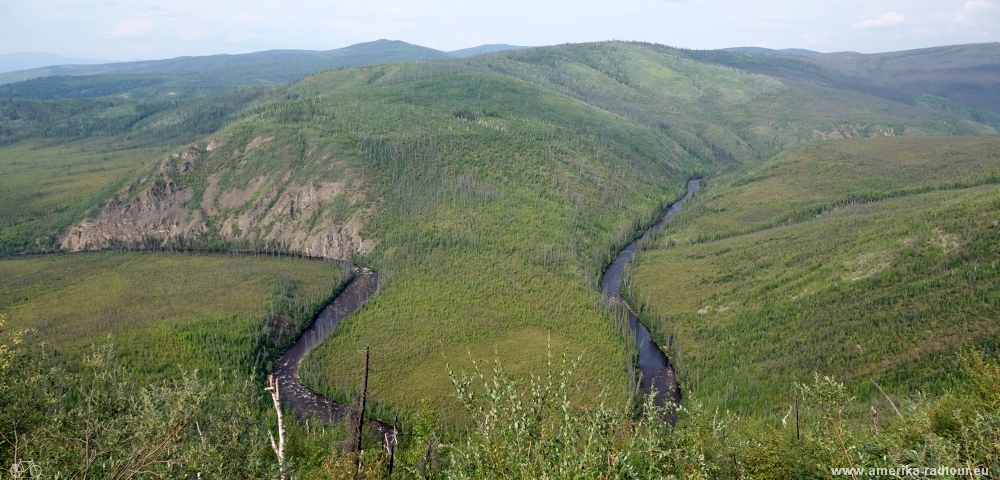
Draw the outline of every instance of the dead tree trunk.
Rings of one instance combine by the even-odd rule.
[[[362,450],[364,417],[366,405],[369,371],[370,346],[366,346],[365,353],[365,365],[359,409],[357,416],[358,422],[356,437],[356,442],[358,457],[356,475],[360,474],[361,468],[363,448]]]
[[[389,455],[388,474],[391,478],[394,467],[395,450],[398,443],[398,413],[396,413],[391,434],[387,433],[386,432],[385,445]]]
[[[796,433],[796,439],[799,440],[800,438],[800,431],[799,406],[797,394],[797,386],[796,384],[795,395],[795,400],[794,404],[795,408]]]
[[[268,378],[269,386],[265,389],[270,392],[277,415],[278,431],[278,442],[276,443],[272,432],[268,432],[271,445],[278,459],[279,464],[280,478],[286,480],[287,476],[285,470],[285,430],[283,422],[283,416],[281,408],[279,386],[272,373]]]

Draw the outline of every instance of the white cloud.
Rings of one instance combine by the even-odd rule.
[[[639,8],[635,6],[631,5],[630,5],[626,7],[624,11],[627,13],[635,13],[639,12]]]
[[[152,30],[153,26],[152,18],[144,14],[116,24],[115,28],[110,32],[112,36],[119,37],[135,37],[140,36]]]
[[[864,28],[888,28],[896,26],[904,22],[905,20],[905,16],[894,11],[885,14],[875,19],[870,19],[854,24],[855,27]]]
[[[995,5],[985,0],[972,0],[966,2],[961,10],[956,13],[953,18],[952,23],[959,25],[969,25],[976,24],[995,9]]]

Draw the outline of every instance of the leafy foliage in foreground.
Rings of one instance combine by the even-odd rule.
[[[0,341],[0,464],[6,474],[14,463],[49,478],[125,478],[134,473],[196,478],[198,472],[210,478],[266,478],[278,469],[266,437],[273,420],[269,398],[264,401],[261,375],[348,279],[344,271],[331,263],[283,258],[109,252],[0,260],[0,309],[5,336]],[[295,459],[295,471],[322,471],[322,463],[344,431],[315,424],[311,428],[292,420],[293,441],[287,447]],[[120,343],[116,349],[100,342],[109,337]]]
[[[550,364],[543,374],[519,381],[510,377],[498,364],[491,378],[478,372],[473,378],[454,376],[458,396],[476,421],[474,431],[443,448],[449,460],[440,476],[448,478],[774,478],[828,478],[833,468],[913,468],[962,467],[994,473],[1000,466],[1000,451],[995,447],[1000,439],[1000,368],[994,359],[967,350],[956,360],[961,378],[953,392],[934,399],[915,395],[899,405],[882,405],[865,419],[851,419],[847,413],[859,405],[840,381],[816,374],[811,382],[794,385],[801,394],[799,419],[787,414],[779,426],[777,421],[763,423],[724,412],[707,410],[693,400],[678,409],[678,427],[670,428],[658,418],[665,413],[648,404],[639,416],[614,404],[586,406],[568,401],[571,392],[580,388],[565,357],[558,372]]]
[[[765,423],[724,412],[706,410],[693,400],[678,408],[679,424],[672,429],[659,418],[666,413],[647,403],[639,413],[618,402],[596,404],[571,400],[579,392],[594,392],[572,372],[576,363],[564,356],[557,366],[550,360],[543,373],[526,378],[511,377],[498,362],[491,377],[477,370],[475,376],[453,375],[456,396],[473,419],[471,430],[460,436],[442,436],[437,416],[427,409],[409,429],[392,461],[377,445],[370,445],[360,455],[339,450],[345,431],[315,425],[311,428],[293,420],[289,430],[288,471],[294,478],[389,478],[388,465],[394,464],[392,478],[592,478],[596,479],[663,478],[827,478],[833,468],[936,468],[941,466],[995,470],[1000,468],[1000,368],[995,359],[968,350],[958,357],[960,380],[953,391],[936,398],[915,395],[898,405],[881,405],[865,418],[849,418],[848,412],[858,404],[839,381],[816,374],[812,382],[794,385],[801,394],[799,415]],[[260,408],[261,388],[239,377],[186,375],[153,386],[135,382],[117,363],[111,347],[96,347],[83,359],[87,369],[78,375],[50,368],[43,350],[23,344],[23,334],[15,331],[0,348],[0,465],[15,465],[14,478],[127,478],[136,474],[177,478],[277,478],[277,460],[265,440],[274,423],[273,415]]]

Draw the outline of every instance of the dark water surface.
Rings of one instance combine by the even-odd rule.
[[[667,357],[652,340],[648,330],[639,320],[630,307],[628,311],[629,324],[635,336],[636,345],[639,355],[639,361],[641,374],[640,387],[644,394],[649,395],[654,389],[657,393],[653,401],[658,406],[666,406],[670,403],[679,404],[681,399],[681,393],[676,380],[675,372]],[[624,268],[636,255],[639,243],[648,239],[681,210],[683,202],[699,191],[700,179],[688,180],[686,196],[669,206],[664,216],[644,233],[642,237],[626,246],[614,259],[601,277],[600,284],[601,291],[608,298],[621,301],[620,290]]]
[[[355,277],[320,313],[314,321],[302,334],[299,339],[288,348],[275,363],[272,372],[278,384],[283,404],[289,407],[303,417],[311,417],[323,422],[328,423],[344,419],[347,412],[346,407],[308,388],[302,383],[298,373],[301,362],[311,350],[322,343],[335,329],[344,318],[361,308],[369,298],[375,294],[379,287],[379,276],[374,272],[347,264],[343,268],[354,269]],[[365,422],[383,432],[391,430],[389,425],[369,419]]]
[[[306,387],[301,381],[298,371],[302,361],[311,350],[322,343],[346,317],[359,309],[379,290],[379,276],[374,272],[345,263],[341,266],[355,272],[355,277],[333,301],[323,309],[311,325],[304,331],[299,339],[288,348],[276,362],[272,371],[279,386],[283,403],[303,417],[311,417],[327,423],[342,420],[347,414],[347,408]],[[629,308],[628,313],[630,326],[635,335],[641,372],[640,387],[646,395],[656,390],[655,404],[661,406],[680,402],[681,396],[673,369],[667,357],[651,339],[648,330]],[[622,274],[627,263],[635,257],[639,242],[646,240],[681,210],[683,202],[699,191],[700,179],[688,181],[686,196],[670,206],[662,219],[647,230],[642,237],[626,246],[614,259],[601,277],[600,287],[605,296],[619,301]],[[368,420],[381,434],[391,430],[391,426]]]

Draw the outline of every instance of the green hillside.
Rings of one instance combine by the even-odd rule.
[[[275,93],[270,89],[245,89],[217,96],[177,101],[138,100],[117,98],[41,100],[33,99],[0,99],[0,196],[0,252],[46,251],[58,249],[59,240],[67,228],[90,212],[96,213],[104,200],[140,167],[154,163],[155,159],[182,145],[217,131],[230,122],[245,108],[268,98]]]
[[[307,361],[302,375],[314,388],[338,397],[355,381],[355,352],[367,344],[374,346],[372,388],[379,405],[412,411],[423,398],[444,411],[454,410],[444,363],[467,365],[469,351],[479,360],[498,355],[524,374],[543,356],[548,342],[586,353],[582,376],[624,393],[628,352],[614,323],[599,305],[595,281],[613,249],[622,245],[665,204],[680,194],[686,178],[730,169],[789,147],[825,137],[988,133],[991,128],[922,107],[908,106],[860,94],[803,86],[691,60],[678,51],[657,45],[612,42],[532,49],[458,61],[386,65],[331,71],[309,77],[242,113],[240,119],[214,135],[159,161],[125,183],[103,210],[72,228],[60,243],[65,249],[96,249],[111,242],[148,243],[150,239],[287,249],[319,256],[352,258],[383,273],[388,283],[371,304]]]
[[[668,135],[689,152],[723,166],[748,159],[765,158],[783,150],[807,142],[831,138],[918,135],[963,135],[995,132],[993,128],[932,111],[921,105],[908,105],[851,89],[796,81],[750,73],[692,59],[692,52],[651,44],[607,42],[537,49],[490,56],[474,60],[472,64],[544,86]]]
[[[321,262],[134,252],[185,247],[293,252],[349,260],[378,271],[384,283],[378,293],[304,361],[300,376],[311,388],[341,401],[356,393],[365,346],[371,346],[370,413],[387,420],[399,411],[407,431],[399,462],[405,474],[484,478],[498,471],[534,478],[585,472],[608,478],[826,477],[830,465],[997,465],[995,387],[1000,376],[993,359],[963,349],[996,350],[999,142],[989,108],[918,83],[863,82],[867,71],[841,56],[692,52],[643,43],[605,42],[528,49],[467,58],[367,65],[325,71],[276,87],[267,70],[229,57],[196,59],[187,73],[142,71],[29,81],[32,99],[0,95],[0,248],[5,252],[118,250],[0,260],[0,390],[0,420],[9,432],[20,408],[29,413],[39,440],[28,451],[52,465],[73,465],[84,452],[61,439],[88,425],[83,398],[101,389],[110,438],[135,427],[128,418],[150,418],[149,436],[176,427],[156,473],[165,477],[240,477],[277,477],[277,467],[265,437],[275,424],[260,373],[344,277],[340,270]],[[703,189],[642,253],[627,282],[627,295],[678,367],[686,402],[675,430],[630,402],[634,346],[601,303],[597,280],[611,256],[657,218],[693,177],[703,177]],[[297,478],[353,477],[357,458],[336,453],[344,432],[291,420],[290,473]],[[501,361],[496,383],[466,383],[447,374]],[[797,398],[802,402],[802,433],[780,426]],[[88,347],[110,334],[121,350],[113,361]],[[374,479],[386,464],[375,444],[363,455]],[[973,64],[959,47],[936,54],[942,63]],[[212,384],[179,372],[224,367]],[[558,370],[560,353],[582,359],[572,376]],[[896,416],[875,388],[873,379],[903,408]],[[64,365],[90,372],[52,370],[44,345]],[[133,443],[108,441],[126,460]],[[17,455],[6,440],[0,444],[0,461]],[[251,380],[230,382],[226,366]],[[902,401],[919,390],[936,397]],[[847,381],[842,387],[814,371]]]
[[[978,121],[1000,114],[1000,94],[996,87],[996,79],[1000,72],[1000,44],[992,43],[950,46],[866,55],[854,53],[829,53],[813,55],[780,55],[721,50],[709,51],[685,51],[688,56],[741,69],[799,82],[818,84],[842,90],[854,91],[909,104],[923,103],[919,97],[927,95],[958,103],[974,111]]]
[[[684,386],[697,398],[751,415],[783,415],[792,383],[809,378],[814,371],[839,377],[865,402],[880,395],[871,382],[902,398],[915,391],[938,392],[952,388],[953,352],[970,345],[994,351],[1000,338],[997,260],[1000,170],[1000,139],[993,137],[965,138],[910,138],[849,140],[819,143],[788,152],[741,172],[710,180],[707,187],[641,256],[630,280],[630,294],[680,367]]]

